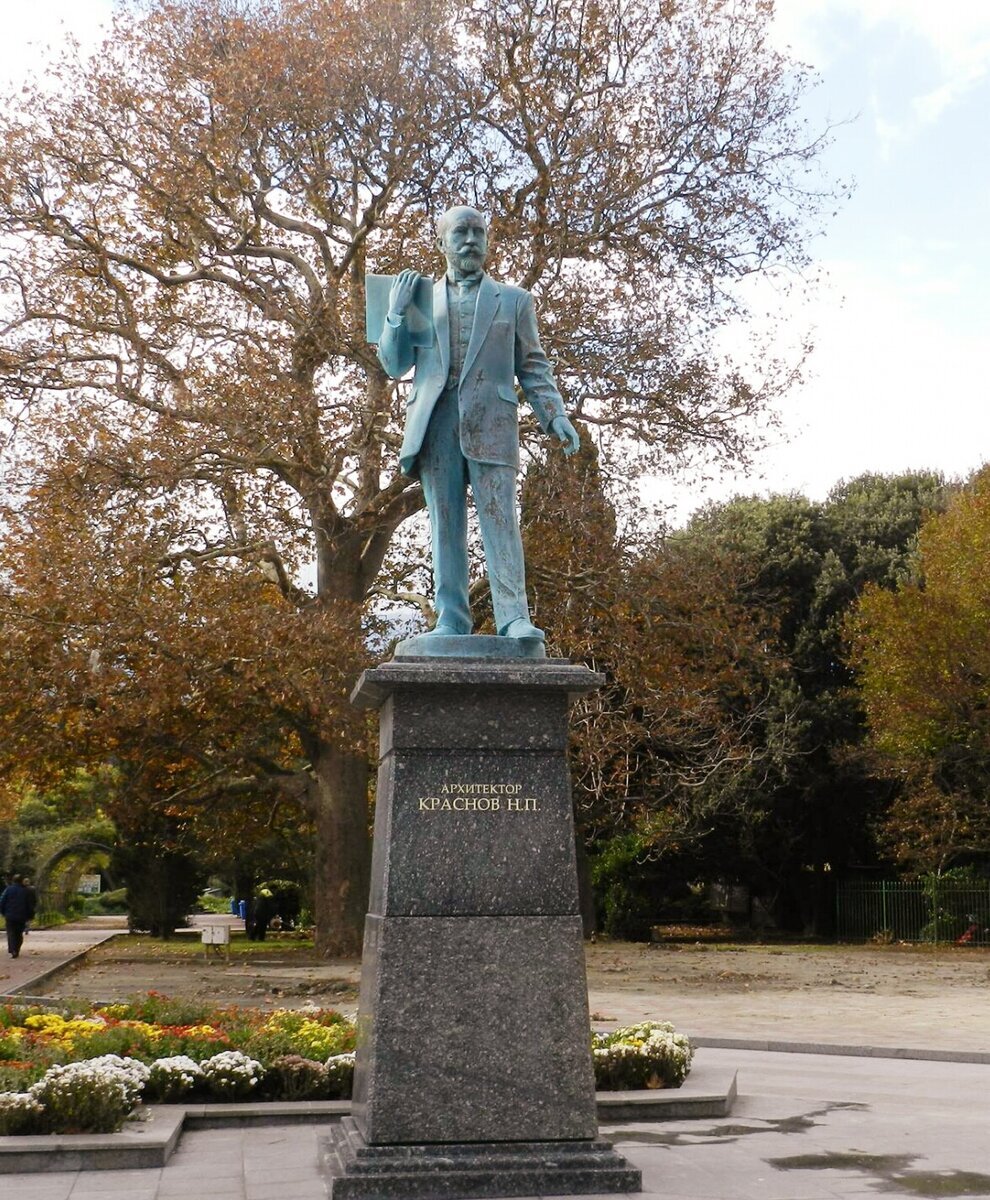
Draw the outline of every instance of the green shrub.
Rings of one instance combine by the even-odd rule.
[[[271,1014],[262,1027],[244,1041],[244,1048],[247,1052],[267,1061],[283,1055],[299,1055],[307,1058],[323,1060],[330,1056],[352,1050],[355,1043],[355,1030],[353,1025],[336,1012],[277,1010]]]
[[[203,1088],[205,1081],[203,1072],[198,1063],[186,1055],[177,1055],[159,1059],[152,1063],[149,1070],[149,1076],[144,1091],[144,1098],[151,1103],[173,1103],[188,1097],[198,1089]]]
[[[0,1063],[0,1092],[18,1093],[27,1091],[31,1086],[41,1078],[47,1068],[45,1064],[33,1062],[20,1062],[16,1063]]]
[[[132,996],[125,1002],[104,1006],[100,1011],[119,1020],[135,1020],[163,1026],[191,1026],[214,1023],[219,1011],[226,1016],[230,1010],[218,1010],[215,1005],[207,1001],[171,997],[156,991]]]
[[[115,1055],[146,1060],[152,1059],[159,1054],[158,1041],[148,1029],[124,1024],[111,1024],[104,1026],[94,1025],[91,1032],[83,1030],[73,1040],[73,1056],[82,1059],[90,1059],[105,1055]]]
[[[195,858],[181,850],[165,849],[152,841],[118,844],[115,848],[111,865],[114,876],[125,882],[127,891],[127,907],[130,931],[147,930],[155,937],[166,939],[171,938],[176,928],[184,925],[206,878],[205,872]]]
[[[23,1045],[23,1036],[17,1031],[8,1029],[0,1024],[0,1062],[21,1059]]]
[[[114,890],[103,892],[98,895],[86,898],[83,904],[83,915],[125,915],[127,911],[127,893],[125,887]]]
[[[330,1099],[347,1099],[351,1097],[352,1093],[355,1058],[353,1051],[332,1056],[327,1060],[326,1065],[328,1080],[328,1094]]]
[[[647,898],[623,882],[612,882],[601,895],[602,917],[602,931],[606,936],[617,940],[636,941],[650,941],[655,909]]]
[[[599,927],[609,937],[628,940],[649,940],[655,917],[655,906],[652,895],[649,848],[640,835],[629,833],[615,836],[600,847],[592,863],[592,881],[595,893]]]
[[[323,1063],[297,1055],[284,1055],[272,1061],[266,1071],[264,1083],[265,1095],[272,1099],[290,1101],[327,1099],[329,1092],[329,1075],[327,1066]]]

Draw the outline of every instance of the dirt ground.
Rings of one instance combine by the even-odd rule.
[[[790,946],[678,944],[598,944],[590,946],[587,956],[590,1000],[593,1016],[608,1023],[648,1018],[672,1020],[678,1028],[696,1036],[741,1037],[963,1050],[990,1050],[990,951],[964,947]]]
[[[123,937],[94,948],[78,966],[60,974],[47,990],[66,998],[105,1001],[122,1000],[133,994],[154,990],[169,995],[250,1007],[298,1007],[311,1003],[350,1011],[356,1007],[360,968],[359,960],[325,961],[310,948],[298,945],[238,944],[228,955],[221,949],[206,951],[179,938],[179,944]]]
[[[694,1036],[763,1038],[962,1050],[990,1050],[990,950],[962,947],[798,946],[610,943],[600,941],[586,946],[590,1005],[595,1025],[608,1026],[649,1018],[672,1020],[679,1029]],[[48,990],[63,996],[105,1001],[148,990],[252,1006],[322,1004],[354,1014],[360,965],[356,960],[324,961],[299,948],[262,948],[215,958],[159,947],[135,954],[123,938],[94,949],[82,966],[60,977]]]

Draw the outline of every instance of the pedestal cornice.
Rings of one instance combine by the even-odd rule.
[[[380,708],[387,698],[396,691],[460,685],[478,689],[517,689],[566,692],[570,699],[577,698],[602,686],[605,681],[604,675],[567,659],[524,660],[496,660],[468,658],[397,658],[362,673],[351,695],[351,702],[360,707]]]

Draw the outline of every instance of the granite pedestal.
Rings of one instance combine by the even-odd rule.
[[[334,1197],[474,1197],[639,1191],[639,1173],[598,1138],[567,752],[569,701],[601,684],[601,676],[562,660],[396,659],[361,676],[353,701],[380,710],[380,751],[371,894],[365,934],[352,1120],[332,1132],[324,1149]]]

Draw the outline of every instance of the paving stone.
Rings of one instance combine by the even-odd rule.
[[[287,1184],[311,1180],[317,1167],[315,1153],[310,1161],[296,1164],[292,1166],[286,1165],[264,1169],[257,1167],[245,1167],[245,1177],[246,1183],[252,1186],[257,1185],[265,1185],[282,1181]]]
[[[172,1180],[166,1176],[157,1189],[156,1200],[193,1200],[197,1190],[204,1200],[244,1200],[245,1195],[243,1179],[241,1177],[204,1181],[202,1188],[197,1188],[195,1182],[185,1178]]]
[[[70,1194],[69,1200],[103,1200],[108,1194],[104,1189],[91,1186],[101,1181],[91,1178],[87,1179],[87,1188],[81,1191],[77,1185]],[[125,1193],[108,1193],[113,1195],[124,1194],[128,1200],[156,1200],[159,1194],[157,1186],[145,1187],[132,1186]]]
[[[631,1139],[622,1143],[623,1155],[644,1173],[641,1200],[875,1200],[878,1195],[916,1197],[927,1192],[856,1170],[777,1170],[765,1160],[803,1154],[814,1156],[854,1149],[873,1155],[914,1153],[911,1170],[929,1173],[966,1171],[990,1174],[986,1132],[986,1097],[990,1092],[990,1067],[891,1060],[831,1058],[809,1073],[809,1056],[711,1050],[715,1066],[738,1069],[741,1095],[731,1118],[623,1125]],[[118,1194],[133,1200],[152,1194],[156,1200],[325,1200],[325,1185],[316,1167],[297,1160],[291,1183],[249,1177],[255,1165],[290,1162],[292,1155],[309,1157],[326,1126],[267,1129],[268,1141],[259,1145],[252,1132],[239,1131],[239,1152],[231,1176],[213,1176],[210,1164],[214,1148],[227,1156],[231,1146],[223,1131],[201,1131],[183,1140],[181,1167],[165,1166],[157,1188],[108,1191],[102,1182],[122,1172],[11,1176],[0,1177],[0,1195],[18,1200],[104,1200]],[[758,1132],[731,1133],[733,1126],[757,1126],[766,1123]],[[650,1131],[668,1142],[631,1140]],[[195,1162],[201,1164],[202,1187],[196,1187]],[[834,1106],[848,1102],[866,1105],[858,1110]],[[800,1118],[814,1113],[813,1124],[803,1128]],[[610,1139],[616,1131],[604,1125],[601,1136]],[[141,1171],[125,1174],[140,1179]]]
[[[176,1179],[183,1178],[211,1181],[215,1179],[223,1179],[233,1174],[239,1174],[243,1169],[243,1155],[239,1154],[235,1157],[225,1157],[219,1161],[212,1154],[206,1159],[200,1150],[176,1163],[173,1158],[167,1165],[168,1177]]]
[[[2,1194],[6,1200],[9,1196],[15,1200],[68,1200],[75,1181],[75,1176],[63,1181],[56,1179],[49,1175],[41,1176],[33,1174],[4,1175],[0,1179],[2,1186]]]
[[[264,1185],[256,1189],[249,1185],[245,1195],[247,1200],[327,1200],[327,1190],[325,1181],[320,1180],[306,1186],[292,1184],[290,1188],[275,1184]]]

